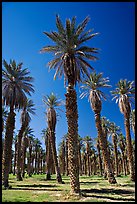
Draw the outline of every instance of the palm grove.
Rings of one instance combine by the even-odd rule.
[[[134,83],[121,78],[116,87],[111,93],[119,107],[120,111],[123,115],[125,127],[126,136],[123,135],[119,126],[105,117],[101,116],[102,106],[102,99],[107,99],[101,88],[110,88],[109,78],[104,78],[102,73],[97,73],[94,68],[90,65],[90,60],[97,61],[98,48],[89,47],[84,44],[99,33],[92,33],[92,30],[84,31],[89,21],[89,17],[86,17],[77,27],[75,16],[72,20],[66,19],[64,27],[58,15],[56,15],[56,22],[57,32],[45,32],[43,33],[54,42],[54,45],[47,45],[40,50],[41,53],[50,52],[54,54],[54,58],[48,63],[49,69],[55,69],[54,79],[63,75],[66,89],[65,99],[66,115],[68,129],[67,134],[63,136],[57,151],[56,148],[56,132],[57,118],[56,107],[63,105],[62,101],[54,93],[44,96],[43,102],[46,106],[46,115],[47,128],[43,128],[41,133],[45,143],[45,151],[41,146],[42,144],[40,140],[34,136],[33,130],[30,126],[31,116],[35,114],[35,105],[29,97],[34,93],[33,79],[30,75],[28,68],[23,68],[23,63],[16,64],[15,60],[10,60],[9,64],[3,59],[2,82],[2,129],[3,133],[2,148],[2,183],[6,189],[10,188],[9,181],[9,173],[16,175],[17,180],[23,180],[26,171],[29,176],[41,173],[46,174],[45,180],[50,180],[52,174],[56,173],[57,181],[65,185],[61,175],[68,175],[70,178],[70,188],[72,194],[81,194],[79,176],[84,175],[89,176],[99,174],[111,184],[117,183],[116,178],[117,176],[130,174],[131,180],[135,182],[135,144],[131,137],[130,130],[135,134],[135,109],[132,109],[131,98],[134,103],[134,96],[135,92]],[[76,87],[77,83],[80,83],[82,92],[80,99],[88,95],[91,108],[94,112],[97,134],[96,138],[92,138],[88,135],[81,137],[78,133],[78,109]],[[16,111],[21,111],[21,128],[15,136],[14,128],[15,130]],[[112,144],[107,140],[110,135],[112,138]]]

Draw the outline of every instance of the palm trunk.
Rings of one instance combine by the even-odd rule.
[[[50,180],[51,178],[51,155],[52,157],[51,152],[51,147],[49,135],[48,136],[47,141],[48,139],[47,144],[47,151],[46,149],[47,153],[46,157],[47,169],[46,176],[46,180]]]
[[[103,176],[102,163],[101,155],[100,150],[99,141],[97,141],[97,147],[98,155],[99,163],[100,175]]]
[[[116,176],[118,176],[118,154],[117,149],[116,136],[115,134],[112,134],[112,138],[114,149],[114,154],[115,162],[115,166]]]
[[[107,147],[107,138],[103,136],[103,132],[102,130],[100,117],[100,113],[95,113],[95,118],[96,126],[98,134],[99,142],[101,146],[102,151],[103,159],[105,165],[106,171],[107,169],[107,174],[109,183],[113,184],[116,183],[117,183],[113,173],[112,170],[110,162],[110,157]]]
[[[130,126],[129,117],[125,117],[125,124],[126,136],[127,150],[128,155],[129,165],[130,176],[132,181],[135,181],[135,171],[133,157],[132,145],[130,133]]]
[[[68,138],[66,138],[66,175],[68,176],[69,175],[68,166]]]
[[[12,157],[12,145],[13,137],[13,133],[15,126],[15,117],[16,113],[15,115],[13,108],[10,108],[10,111],[7,118],[6,125],[5,139],[4,144],[3,161],[3,184],[5,188],[8,188],[9,186],[8,180],[9,178],[10,165]]]
[[[23,180],[21,174],[21,158],[20,160],[21,156],[21,145],[23,134],[27,126],[26,125],[28,124],[24,123],[23,123],[19,132],[18,136],[17,151],[17,179],[18,181],[22,181]]]
[[[78,154],[78,115],[77,104],[77,100],[76,91],[72,88],[73,89],[68,88],[68,90],[65,96],[66,96],[66,114],[68,126],[68,153],[69,171],[70,179],[71,193],[73,194],[77,193],[80,194],[80,188],[79,177],[79,173]]]
[[[56,171],[57,178],[56,178],[59,184],[60,183],[65,183],[63,182],[62,182],[62,178],[60,172],[59,166],[58,165],[57,154],[56,149],[55,136],[55,132],[54,131],[50,131],[50,136],[51,148],[53,156],[54,163]]]
[[[15,171],[17,163],[17,140],[15,143],[15,147],[14,160],[14,164],[13,171],[13,175],[15,175],[16,171]]]

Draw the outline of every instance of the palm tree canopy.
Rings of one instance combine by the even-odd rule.
[[[54,93],[49,94],[51,95],[47,95],[43,97],[43,101],[47,107],[47,111],[46,113],[48,125],[48,127],[51,131],[51,129],[54,130],[55,130],[56,122],[56,113],[55,109],[59,106],[63,105],[63,101],[57,97]]]
[[[2,69],[2,89],[3,103],[7,106],[12,106],[19,109],[23,107],[26,102],[26,94],[31,95],[31,92],[34,92],[33,86],[31,83],[33,80],[33,78],[29,76],[30,73],[27,68],[23,69],[22,68],[23,63],[16,64],[15,60],[10,60],[10,61],[9,65],[4,59],[3,61],[4,69]]]
[[[121,79],[118,83],[116,89],[113,91],[111,91],[111,94],[115,96],[111,99],[113,100],[116,99],[116,103],[119,102],[119,106],[121,113],[125,114],[129,114],[130,112],[131,107],[129,106],[131,105],[130,102],[133,102],[132,99],[135,99],[135,92],[134,81],[127,81],[127,79],[123,80]]]
[[[43,101],[48,108],[55,108],[59,106],[63,105],[63,101],[60,99],[52,92],[50,95],[47,95],[43,97]]]
[[[31,120],[30,113],[34,115],[35,115],[35,110],[37,109],[34,108],[34,104],[32,100],[28,99],[27,98],[26,103],[22,111],[21,118],[21,123],[25,122],[26,121],[29,123]]]
[[[96,48],[92,48],[84,45],[82,44],[91,39],[99,33],[92,33],[92,30],[84,31],[86,26],[89,21],[90,17],[86,17],[77,27],[76,24],[76,17],[73,17],[71,22],[70,19],[66,19],[66,22],[64,27],[62,23],[59,16],[57,14],[56,16],[56,20],[57,32],[44,32],[44,34],[50,38],[55,44],[56,45],[50,46],[46,46],[41,49],[40,52],[51,52],[54,54],[55,58],[48,63],[49,69],[53,69],[52,68],[56,69],[55,76],[54,74],[54,79],[56,79],[56,75],[61,76],[64,74],[65,85],[68,80],[68,84],[73,86],[77,84],[75,83],[81,81],[81,73],[84,78],[84,74],[88,75],[87,67],[93,69],[93,67],[89,64],[88,60],[94,60],[98,59],[97,57],[92,54],[98,53]]]
[[[102,107],[101,98],[104,98],[106,101],[106,96],[104,94],[100,89],[104,87],[110,87],[109,83],[108,85],[109,80],[108,78],[104,78],[102,77],[103,73],[98,73],[94,72],[90,74],[89,78],[87,78],[84,82],[83,80],[83,85],[81,86],[82,90],[83,88],[84,90],[80,96],[80,98],[82,98],[88,95],[89,95],[89,99],[92,109],[96,112],[100,112]]]

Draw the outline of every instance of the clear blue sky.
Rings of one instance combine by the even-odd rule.
[[[52,54],[40,54],[39,51],[42,47],[51,43],[51,41],[43,33],[43,31],[56,31],[55,20],[55,15],[59,14],[64,24],[66,18],[77,17],[77,23],[80,23],[88,14],[91,19],[87,26],[87,29],[94,28],[94,32],[99,32],[100,34],[91,40],[88,45],[102,49],[98,54],[99,60],[91,63],[97,72],[103,72],[103,77],[109,77],[112,88],[104,89],[105,93],[109,94],[107,102],[103,101],[102,111],[101,115],[116,123],[117,125],[121,127],[123,134],[125,134],[124,123],[124,116],[120,113],[119,108],[115,101],[111,101],[112,97],[108,91],[115,89],[115,86],[120,79],[135,80],[135,3],[133,2],[9,2],[5,3],[2,3],[2,58],[9,62],[10,59],[15,59],[16,63],[23,62],[23,68],[28,67],[35,80],[34,82],[35,92],[31,98],[34,101],[37,115],[32,117],[30,125],[34,130],[35,136],[39,138],[42,142],[44,148],[44,142],[41,138],[41,133],[42,129],[47,127],[45,116],[44,114],[45,110],[42,100],[43,95],[49,94],[50,92],[54,92],[65,101],[65,95],[66,90],[64,86],[64,78],[53,80],[54,71],[48,72],[47,62],[52,59]],[[79,133],[82,137],[89,135],[92,137],[96,137],[97,133],[95,125],[94,115],[87,98],[81,100],[79,97],[79,90],[77,87],[78,103],[78,110],[79,118],[78,122],[79,126]],[[59,143],[63,135],[67,133],[67,125],[65,111],[65,107],[61,107],[65,112],[60,112],[56,128],[56,134],[57,146]],[[20,112],[16,117],[16,130],[20,130]]]

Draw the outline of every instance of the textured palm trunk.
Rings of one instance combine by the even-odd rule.
[[[53,156],[54,163],[56,171],[56,174],[57,178],[56,178],[59,184],[60,183],[64,183],[62,181],[62,177],[61,176],[59,167],[58,162],[56,149],[55,136],[55,132],[53,131],[48,131],[50,132],[50,136],[51,148]]]
[[[17,140],[15,143],[15,147],[14,160],[13,173],[14,176],[16,174],[16,170],[17,160]]]
[[[25,123],[27,122],[23,123],[19,132],[18,136],[17,151],[17,179],[18,181],[22,181],[23,180],[21,174],[21,158],[20,160],[21,156],[21,145],[23,134],[27,126],[26,127],[27,123]]]
[[[9,183],[8,181],[9,177],[10,165],[12,157],[12,145],[13,137],[13,133],[15,126],[15,117],[16,113],[15,115],[13,108],[10,108],[10,111],[7,118],[6,125],[5,139],[4,143],[3,160],[3,184],[5,188],[8,188],[9,187]]]
[[[100,175],[103,176],[102,162],[100,149],[99,142],[99,140],[97,140],[97,145],[98,157],[99,163]]]
[[[51,180],[51,159],[52,161],[51,156],[52,158],[51,151],[51,145],[49,136],[48,134],[47,145],[47,153],[46,157],[47,169],[46,176],[46,180]]]
[[[65,174],[65,152],[66,154],[65,150],[65,146],[63,141],[62,150],[62,172],[64,176]]]
[[[79,155],[78,153],[79,159],[79,173],[81,177],[82,175],[82,167],[81,154],[81,148],[79,143]]]
[[[23,140],[23,153],[22,157],[23,155],[22,160],[22,176],[24,179],[25,174],[26,162],[25,163],[26,159],[26,151],[28,144],[28,139],[25,137]]]
[[[110,157],[107,147],[107,141],[106,137],[103,136],[103,132],[102,130],[100,117],[100,113],[95,113],[95,118],[96,126],[98,134],[99,142],[101,146],[103,159],[105,166],[105,167],[107,171],[107,175],[109,183],[110,183],[112,184],[117,183],[113,173],[112,170],[110,162]]]
[[[35,171],[34,169],[35,174],[36,174],[38,170],[37,165],[38,167],[38,151],[36,149],[35,154]]]
[[[28,173],[29,177],[31,177],[31,173],[32,163],[32,145],[30,143],[29,147],[29,151],[28,164]]]
[[[66,138],[66,175],[68,176],[69,175],[68,166],[68,138]]]
[[[77,103],[77,99],[76,92],[73,88],[69,88],[69,86],[66,95],[65,93],[66,99],[66,114],[68,126],[68,158],[70,182],[71,189],[71,193],[74,194],[76,193],[80,194],[80,188],[79,177],[79,173],[78,154],[78,116]]]
[[[114,154],[115,164],[115,168],[116,176],[118,176],[118,153],[117,148],[116,135],[114,134],[112,134],[112,138],[114,149]]]
[[[127,156],[128,154],[129,166],[130,176],[132,181],[135,181],[135,171],[133,157],[132,145],[130,133],[130,126],[129,117],[125,117],[125,124],[126,136],[127,150],[127,154],[128,152]]]

